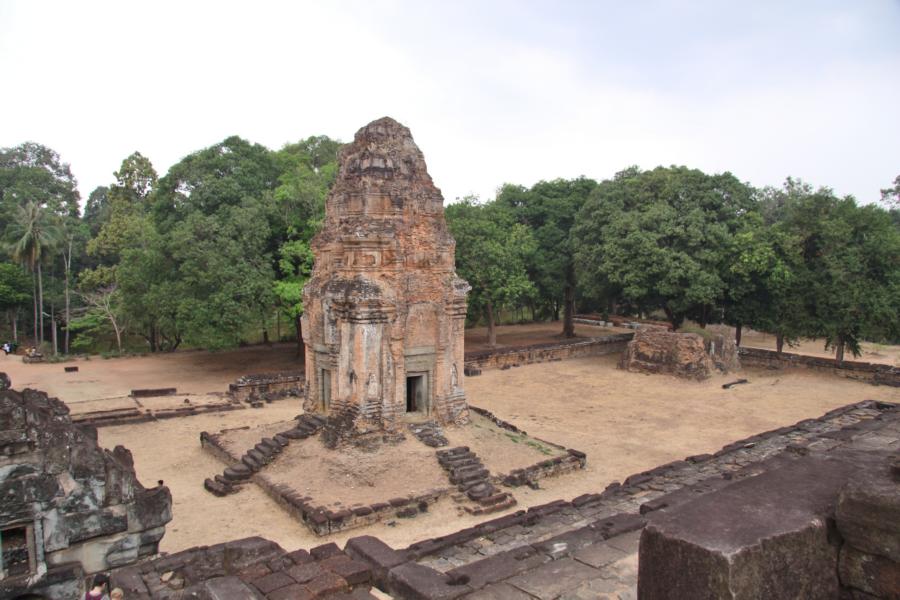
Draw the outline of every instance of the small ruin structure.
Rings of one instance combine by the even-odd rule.
[[[162,485],[146,489],[136,478],[131,452],[119,445],[111,452],[98,447],[96,428],[72,423],[67,405],[41,391],[26,389],[21,392],[12,390],[6,374],[0,374],[0,545],[0,598],[15,598],[26,593],[49,598],[78,598],[84,596],[84,575],[130,564],[141,558],[156,554],[167,523],[171,520],[172,499],[168,488]]]
[[[646,326],[637,330],[633,338],[627,345],[619,361],[619,368],[633,372],[640,372],[650,374],[670,374],[678,377],[700,381],[707,379],[717,372],[728,372],[740,369],[740,362],[736,345],[729,335],[722,330],[710,331],[706,340],[700,334],[671,332],[659,327]]]
[[[358,130],[353,142],[340,151],[338,177],[326,201],[326,216],[323,228],[311,242],[316,264],[304,292],[303,338],[306,351],[305,411],[329,415],[329,422],[340,425],[341,436],[396,431],[404,415],[421,415],[442,424],[465,424],[469,418],[463,383],[465,301],[470,286],[455,273],[455,244],[444,219],[442,194],[429,176],[423,155],[406,127],[386,116]]]

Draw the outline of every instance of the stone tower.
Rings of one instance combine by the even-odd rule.
[[[304,292],[303,338],[306,349],[306,392],[304,409],[329,415],[330,422],[340,424],[341,436],[395,430],[407,413],[431,418],[443,424],[468,422],[468,411],[463,388],[464,328],[468,284],[455,274],[455,245],[444,220],[442,195],[429,176],[423,156],[407,128],[387,116],[363,127],[340,153],[338,176],[326,202],[326,216],[323,228],[311,242],[316,264]]]

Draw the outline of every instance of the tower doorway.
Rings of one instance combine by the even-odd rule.
[[[406,378],[406,413],[417,412],[426,413],[427,409],[425,397],[425,375],[411,375]]]

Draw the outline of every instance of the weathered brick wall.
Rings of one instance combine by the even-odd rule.
[[[294,371],[290,372],[256,374],[242,376],[234,383],[229,385],[229,393],[235,401],[242,402],[263,398],[267,396],[277,396],[292,395],[299,396],[303,394],[305,376],[303,371]]]
[[[624,333],[594,338],[581,338],[571,341],[547,343],[465,353],[465,367],[478,369],[487,368],[505,368],[527,364],[616,353],[623,351],[634,334],[630,333]]]
[[[744,366],[772,368],[800,368],[829,373],[840,376],[876,384],[900,387],[900,368],[884,364],[853,361],[844,361],[840,363],[833,359],[782,352],[781,355],[774,351],[755,348],[741,347],[739,350],[741,361]]]

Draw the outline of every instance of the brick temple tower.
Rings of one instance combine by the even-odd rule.
[[[469,285],[455,274],[455,245],[444,220],[442,195],[429,176],[423,156],[407,128],[386,116],[358,130],[352,143],[341,149],[337,179],[327,199],[325,225],[312,242],[315,264],[311,278],[304,290],[303,338],[306,349],[306,393],[304,409],[329,415],[330,421],[341,423],[342,435],[396,430],[407,413],[431,418],[442,424],[468,423],[468,411],[463,387],[464,325]]]

